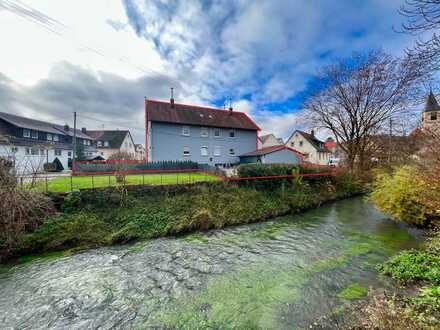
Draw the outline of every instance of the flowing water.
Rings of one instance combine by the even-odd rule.
[[[394,223],[357,197],[297,215],[278,218],[273,221],[224,229],[177,238],[164,238],[125,246],[102,248],[66,257],[38,260],[8,268],[0,272],[0,329],[259,329],[286,329],[305,328],[318,317],[340,311],[342,306],[349,304],[353,287],[361,294],[368,287],[383,287],[389,285],[375,272],[375,265],[401,249],[415,247],[417,243],[416,233],[404,226]]]

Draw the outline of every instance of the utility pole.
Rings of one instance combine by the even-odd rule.
[[[74,118],[73,139],[73,154],[72,163],[72,170],[75,170],[75,166],[76,152],[76,110],[73,114]]]

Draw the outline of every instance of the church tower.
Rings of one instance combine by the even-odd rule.
[[[440,131],[440,106],[431,90],[426,101],[425,107],[422,113],[422,119],[421,126],[422,130],[431,130]]]

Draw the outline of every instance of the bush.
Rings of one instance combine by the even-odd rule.
[[[44,171],[47,172],[56,172],[56,164],[52,163],[44,163],[43,166]]]
[[[423,251],[415,251],[411,250],[409,251],[405,251],[393,257],[382,265],[379,266],[379,271],[384,274],[390,276],[394,279],[404,283],[412,281],[429,281],[433,283],[440,284],[440,255],[435,254]]]
[[[425,194],[430,194],[429,188],[420,177],[415,168],[407,166],[399,167],[393,174],[381,173],[377,174],[373,185],[373,189],[371,193],[370,198],[377,207],[386,213],[390,214],[396,219],[404,221],[409,223],[423,226],[428,224],[431,217],[435,214],[435,210],[431,208],[423,202]]]

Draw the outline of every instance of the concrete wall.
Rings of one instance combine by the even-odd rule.
[[[264,155],[263,159],[262,157],[262,162],[266,164],[300,164],[301,162],[301,157],[296,154],[292,151],[287,149],[281,149],[283,150],[276,151],[272,153]]]
[[[220,136],[216,137],[214,133],[216,128],[206,127],[209,136],[205,137],[201,135],[203,128],[199,126],[189,126],[190,130],[189,136],[182,135],[182,128],[185,125],[166,123],[152,122],[149,131],[149,148],[148,161],[176,160],[188,160],[200,163],[213,165],[220,164],[233,164],[239,162],[239,155],[256,150],[256,131],[234,129],[235,137],[229,137],[230,129],[220,128]],[[190,149],[190,155],[183,155],[184,146]],[[207,156],[201,154],[201,147],[207,147]],[[216,149],[220,149],[220,155],[215,154]],[[234,150],[235,155],[230,155],[230,149]]]
[[[286,146],[294,149],[304,154],[305,154],[304,161],[316,164],[327,165],[330,159],[331,153],[327,152],[318,152],[312,144],[297,131],[293,136],[292,135],[286,143]]]

